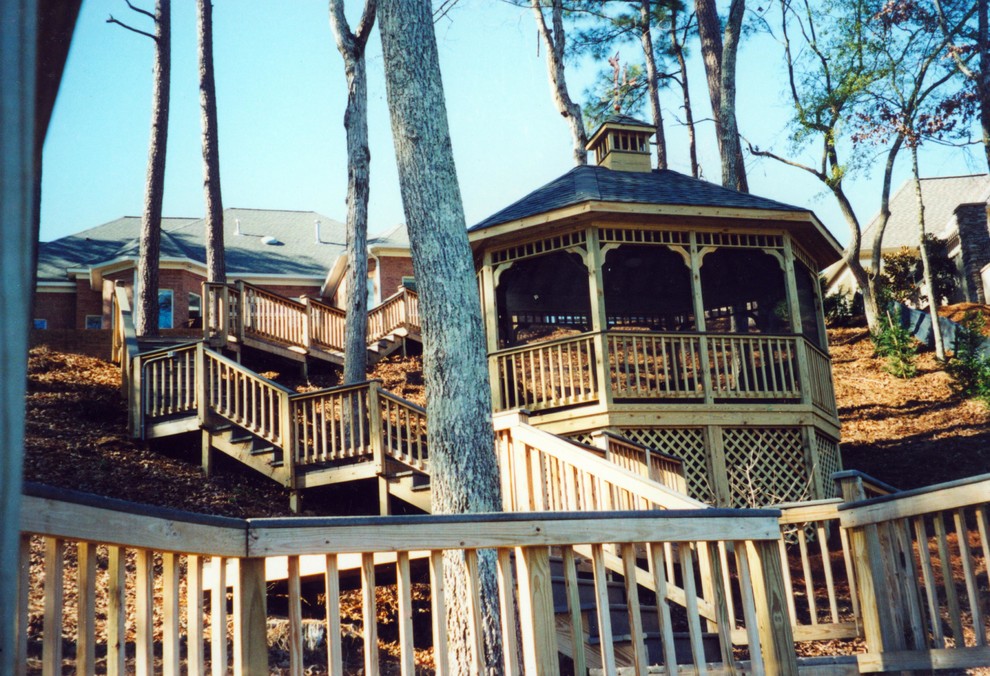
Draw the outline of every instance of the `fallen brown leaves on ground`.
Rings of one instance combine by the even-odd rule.
[[[830,329],[833,372],[842,430],[841,446],[845,469],[860,469],[899,488],[910,488],[990,472],[990,411],[979,401],[962,399],[951,390],[949,378],[929,351],[918,356],[918,376],[904,381],[886,372],[884,360],[874,356],[872,343],[865,328]]]

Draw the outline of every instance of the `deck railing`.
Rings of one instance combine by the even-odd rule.
[[[852,557],[847,532],[839,527],[839,506],[843,501],[837,498],[801,503],[776,505],[781,511],[780,523],[782,538],[779,543],[782,560],[789,563],[783,567],[784,583],[787,592],[787,608],[796,641],[815,640],[819,642],[861,636],[859,608]]]
[[[308,298],[296,301],[254,285],[239,281],[233,285],[204,283],[204,338],[225,344],[228,339],[241,340],[246,337],[286,346],[308,349],[314,347],[337,352],[343,352],[346,313],[342,310]],[[418,298],[415,292],[404,287],[375,307],[369,309],[367,342],[371,344],[403,329],[415,332],[420,330]]]
[[[589,334],[578,337],[551,341],[537,345],[500,351],[493,356],[498,379],[496,393],[501,405],[498,410],[524,408],[534,411],[542,409],[598,401],[599,389],[595,373],[596,366],[594,340]]]
[[[858,657],[860,671],[866,673],[886,671],[944,669],[962,669],[990,665],[988,603],[990,599],[985,580],[990,558],[990,474],[949,483],[845,504],[840,509],[840,524],[848,530],[856,571],[867,653]]]
[[[650,480],[574,443],[528,425],[525,414],[511,413],[496,416],[497,453],[502,477],[504,511],[599,511],[649,509],[706,509],[707,505],[669,487]]]
[[[735,591],[749,619],[751,669],[755,673],[794,674],[797,667],[786,619],[778,611],[784,603],[777,546],[776,511],[582,513],[361,518],[229,519],[188,514],[29,486],[22,511],[19,602],[16,614],[17,664],[24,667],[40,645],[41,661],[52,671],[71,655],[78,673],[95,673],[97,652],[105,652],[108,674],[152,673],[159,654],[163,674],[179,673],[183,643],[186,673],[227,673],[229,652],[234,674],[269,673],[267,567],[283,562],[288,572],[287,621],[290,673],[303,673],[301,556],[323,556],[326,657],[319,659],[330,673],[343,673],[340,604],[341,574],[345,568],[360,571],[364,618],[392,612],[378,607],[378,579],[394,579],[399,666],[405,674],[415,671],[415,649],[432,647],[437,674],[452,674],[447,658],[447,598],[464,593],[471,608],[481,608],[481,588],[474,573],[461,578],[462,589],[444,588],[443,559],[447,552],[459,553],[473,572],[486,560],[495,563],[506,674],[559,674],[558,650],[570,654],[579,673],[598,665],[610,674],[625,663],[644,674],[657,653],[647,648],[647,635],[658,636],[666,656],[674,655],[675,622],[685,623],[690,636],[690,663],[701,672],[709,663],[702,642],[703,619],[696,604],[689,604],[682,620],[671,616],[666,574],[674,555],[687,586],[699,575],[697,551],[715,552],[720,544],[731,544],[746,572]],[[424,561],[432,619],[432,640],[416,639],[413,630],[411,560]],[[364,674],[380,673],[376,622],[364,622]],[[468,613],[471,662],[483,664],[481,613]],[[564,606],[557,607],[551,579],[551,555],[563,555]],[[647,556],[657,590],[647,607],[635,558]],[[77,576],[78,600],[65,604],[64,576]],[[628,610],[619,618],[612,606],[616,584],[623,590]],[[592,583],[590,596],[579,592],[579,561]],[[605,577],[608,558],[616,559],[626,572]],[[233,593],[233,623],[227,628],[227,589]],[[724,598],[716,598],[716,615],[727,613]],[[207,595],[204,572],[217,574]],[[98,598],[108,601],[108,613],[97,612]],[[722,662],[735,662],[731,651],[723,647]],[[588,633],[589,622],[596,627],[595,641]]]
[[[814,405],[831,416],[838,416],[832,374],[830,357],[809,341],[803,341],[808,359],[811,383],[811,400]]]
[[[797,336],[666,333],[614,330],[601,334],[591,333],[492,352],[491,356],[496,410],[506,410],[521,407],[536,411],[592,402],[605,404],[614,400],[694,400],[708,402],[769,400],[813,403],[834,418],[836,414],[829,359],[803,338]],[[808,382],[801,383],[801,354],[808,355]],[[607,352],[603,360],[599,353],[602,349]]]
[[[628,440],[612,432],[600,431],[592,435],[594,445],[604,450],[606,459],[626,469],[684,494],[688,493],[684,468],[682,460],[676,457]]]

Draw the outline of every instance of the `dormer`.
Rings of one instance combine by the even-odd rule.
[[[605,120],[591,138],[586,149],[595,152],[596,165],[618,171],[651,172],[650,147],[649,140],[655,131],[653,127],[629,116],[614,116]]]

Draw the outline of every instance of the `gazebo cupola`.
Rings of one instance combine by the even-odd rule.
[[[629,116],[614,116],[605,120],[592,136],[586,149],[594,152],[596,164],[609,169],[621,171],[651,172],[649,139],[655,131],[653,127]]]

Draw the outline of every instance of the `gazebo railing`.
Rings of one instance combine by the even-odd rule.
[[[735,400],[768,400],[811,403],[833,417],[836,413],[829,358],[800,336],[790,335],[662,333],[615,330],[602,334],[590,333],[492,352],[491,356],[496,410],[524,407],[533,412],[578,404],[638,399],[718,401]],[[807,377],[802,378],[802,359],[807,357]],[[598,345],[603,345],[607,355],[600,355]]]

